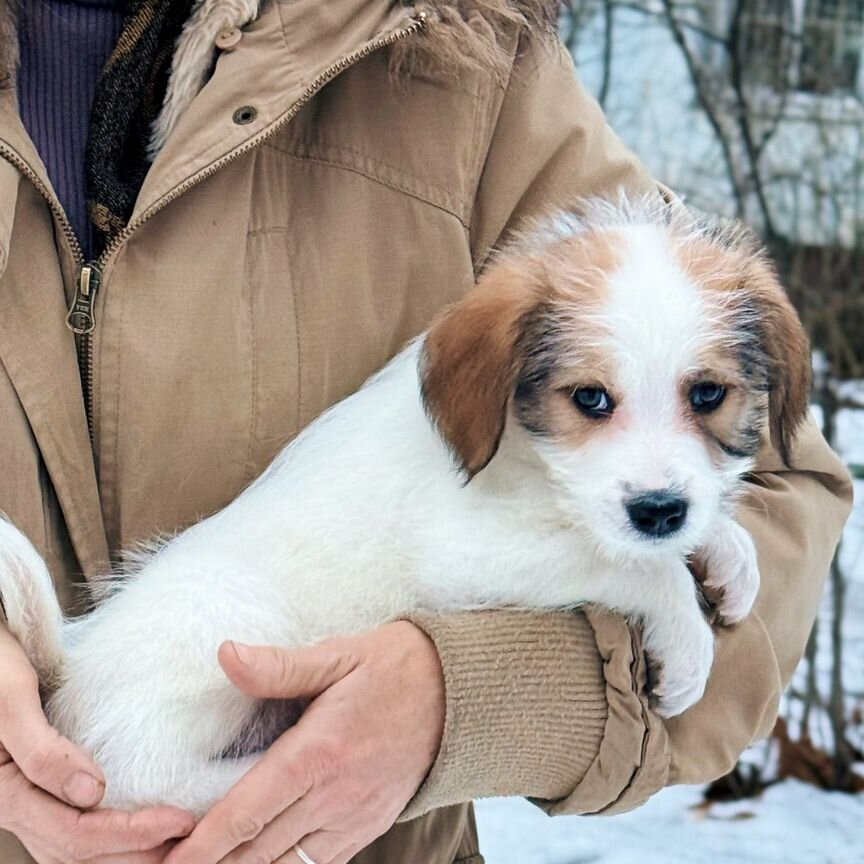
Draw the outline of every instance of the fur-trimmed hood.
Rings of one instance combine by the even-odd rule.
[[[555,31],[562,0],[420,0],[415,9],[425,14],[423,32],[415,39],[402,41],[391,47],[391,67],[395,74],[433,74],[437,71],[455,75],[467,68],[500,68],[507,62],[501,36],[516,27],[547,36]],[[198,0],[175,49],[169,86],[162,111],[154,127],[150,154],[159,152],[173,128],[205,83],[212,67],[216,40],[221,32],[247,26],[258,16],[262,0]],[[12,83],[17,60],[17,40],[14,11],[17,0],[0,0],[0,85]]]
[[[516,26],[546,36],[556,32],[562,1],[558,0],[430,0],[422,5],[430,18],[422,38],[406,44],[400,44],[394,52],[394,68],[404,72],[428,71],[430,67],[453,70],[469,67],[499,67],[508,60],[502,55],[500,38],[504,32]]]
[[[507,60],[501,46],[503,33],[517,26],[547,35],[556,29],[561,0],[421,0],[416,6],[417,12],[425,14],[423,32],[415,39],[399,42],[391,47],[391,67],[395,74],[434,74],[436,70],[452,75],[466,68],[503,68]],[[154,155],[160,150],[174,126],[205,82],[212,65],[214,43],[220,32],[246,26],[259,15],[261,0],[198,0],[176,48],[169,87],[162,113],[155,126],[150,150]]]

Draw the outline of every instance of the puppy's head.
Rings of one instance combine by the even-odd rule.
[[[807,411],[810,365],[807,338],[764,253],[741,230],[706,227],[679,210],[592,204],[583,216],[560,215],[522,237],[500,256],[470,293],[436,320],[426,337],[421,362],[422,393],[428,414],[469,480],[486,467],[500,447],[527,450],[553,482],[560,508],[610,555],[642,555],[653,549],[690,551],[700,544],[712,521],[732,495],[766,434],[788,462],[791,439]]]

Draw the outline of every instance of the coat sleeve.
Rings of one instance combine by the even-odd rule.
[[[668,783],[706,781],[730,770],[743,748],[772,729],[781,692],[803,653],[832,555],[850,508],[851,485],[846,471],[811,423],[800,432],[792,456],[793,469],[785,468],[769,441],[765,443],[741,505],[740,519],[753,535],[758,549],[763,583],[755,612],[738,626],[717,632],[717,654],[705,697],[685,714],[666,723],[649,710],[645,694],[646,668],[639,635],[620,618],[606,612],[544,613],[497,611],[411,619],[435,642],[442,663],[446,688],[446,720],[441,748],[429,775],[401,818],[408,819],[440,806],[492,795],[527,795],[550,813],[612,813],[632,809]],[[610,130],[598,106],[578,83],[567,49],[523,42],[491,127],[471,225],[472,248],[479,267],[500,236],[525,218],[585,196],[611,194],[622,188],[639,195],[658,188]]]

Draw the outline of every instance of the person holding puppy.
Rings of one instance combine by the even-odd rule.
[[[26,2],[4,10],[0,25],[4,86],[0,94],[0,386],[2,412],[0,509],[43,553],[70,612],[81,608],[76,582],[103,573],[117,553],[156,533],[177,531],[230,502],[305,425],[367,378],[474,282],[496,245],[533,217],[584,197],[648,193],[655,185],[606,126],[553,32],[557,6],[540,0],[433,0],[413,6],[381,0],[266,0],[90,0],[86,3]],[[219,654],[225,673],[244,692],[260,698],[312,697],[311,719],[282,735],[255,769],[200,821],[164,806],[129,814],[96,808],[105,790],[97,761],[56,736],[41,713],[37,680],[15,641],[0,627],[0,829],[3,864],[86,862],[134,864],[481,862],[469,800],[484,795],[529,795],[550,813],[615,813],[637,806],[669,782],[700,782],[724,773],[751,740],[770,731],[781,692],[804,648],[852,491],[842,467],[811,423],[799,432],[786,461],[766,436],[740,517],[757,542],[763,581],[755,612],[735,628],[718,631],[716,663],[703,701],[667,723],[650,710],[639,634],[611,614],[498,611],[412,619],[296,652],[229,644]]]

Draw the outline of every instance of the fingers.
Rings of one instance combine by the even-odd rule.
[[[364,847],[353,845],[345,848],[345,837],[334,832],[322,831],[317,831],[302,838],[301,842],[295,842],[290,850],[274,860],[274,864],[309,864],[309,860],[314,864],[345,864]],[[298,847],[305,854],[305,859],[298,851]]]
[[[238,847],[219,862],[219,864],[244,864],[249,861],[275,861],[294,846],[307,832],[314,816],[314,809],[307,797],[300,800],[283,812],[267,825],[255,839]]]
[[[36,676],[22,649],[8,632],[0,627],[0,738],[0,742],[30,782],[62,800],[80,808],[88,808],[96,805],[103,797],[105,785],[103,774],[93,761],[49,725],[42,710]]]
[[[206,814],[189,838],[179,845],[166,860],[166,864],[215,864],[237,847],[255,840],[272,820],[306,793],[311,785],[308,768],[303,766],[309,760],[296,749],[291,730],[273,745],[267,755],[258,763],[235,785],[231,791]]]
[[[195,822],[191,814],[173,807],[154,807],[135,812],[112,810],[99,810],[81,814],[73,831],[73,843],[79,860],[112,854],[127,855],[131,852],[149,852],[173,840],[188,836],[194,828]]]
[[[100,856],[150,852],[172,840],[188,835],[194,827],[194,818],[189,813],[168,807],[151,808],[133,813],[108,809],[84,812],[65,804],[29,782],[12,762],[0,769],[0,787],[2,802],[3,827],[26,840],[29,835],[37,846],[63,862],[89,861]]]
[[[292,650],[268,646],[255,647],[227,641],[220,646],[218,657],[223,669],[233,683],[246,694],[254,698],[314,697],[343,678],[357,667],[358,661],[355,653],[349,649],[347,640],[332,639],[311,647]]]
[[[164,860],[176,843],[166,843],[152,850],[139,853],[125,853],[118,855],[111,855],[101,856],[92,863],[94,864],[163,864]]]

